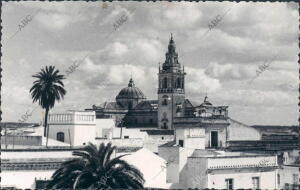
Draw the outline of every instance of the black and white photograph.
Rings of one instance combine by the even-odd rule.
[[[2,1],[1,14],[1,110],[0,114],[1,138],[1,189],[153,189],[160,190],[183,189],[282,189],[287,190],[300,189],[299,84],[299,4],[295,2],[235,2],[151,1]]]

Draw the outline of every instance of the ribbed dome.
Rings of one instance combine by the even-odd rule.
[[[135,87],[134,83],[132,79],[132,77],[129,82],[128,87],[123,88],[119,93],[116,98],[117,100],[120,99],[146,99],[145,95],[143,93],[139,88]]]

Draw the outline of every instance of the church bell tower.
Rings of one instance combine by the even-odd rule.
[[[179,117],[184,115],[184,103],[185,99],[184,80],[185,75],[184,68],[182,68],[178,60],[178,54],[176,51],[176,46],[171,33],[171,38],[169,42],[168,49],[165,61],[162,66],[163,67],[159,66],[158,81],[159,85],[158,86],[158,128],[165,129],[173,129],[173,123],[174,117]]]

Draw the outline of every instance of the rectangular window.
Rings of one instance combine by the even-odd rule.
[[[124,136],[124,139],[129,139],[129,136]]]
[[[184,146],[184,140],[179,140],[179,146],[182,147]]]
[[[233,179],[231,178],[229,179],[225,179],[226,185],[226,189],[229,190],[233,190]]]
[[[279,186],[280,184],[280,174],[277,174],[277,182]]]
[[[252,183],[253,189],[260,189],[260,182],[259,177],[253,177],[252,179]]]

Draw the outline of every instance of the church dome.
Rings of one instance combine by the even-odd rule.
[[[200,103],[200,106],[212,106],[212,103],[207,100],[208,98],[209,97],[205,96],[204,101],[201,105]]]
[[[132,77],[129,82],[128,87],[123,88],[119,93],[116,98],[117,100],[120,99],[146,99],[145,95],[143,93],[139,88],[135,87],[134,83],[132,79]]]
[[[123,88],[116,97],[116,100],[119,105],[126,109],[131,109],[135,107],[138,103],[146,99],[145,95],[143,93],[139,88],[135,87],[132,77],[129,82],[128,87]]]

